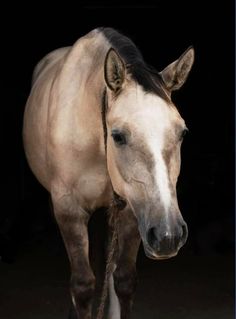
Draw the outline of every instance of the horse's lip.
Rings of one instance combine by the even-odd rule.
[[[172,253],[173,254],[165,255],[159,255],[155,253],[155,252],[151,250],[145,245],[144,246],[144,250],[147,257],[154,260],[160,260],[169,259],[176,256],[178,253],[178,249],[177,251]]]

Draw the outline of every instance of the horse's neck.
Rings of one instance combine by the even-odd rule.
[[[73,129],[73,143],[78,141],[78,146],[81,147],[81,142],[89,147],[92,147],[99,152],[104,154],[104,148],[103,131],[101,113],[101,106],[103,93],[105,86],[103,71],[105,55],[108,50],[109,46],[100,33],[93,32],[92,35],[86,36],[77,41],[68,55],[63,65],[62,71],[57,81],[57,91],[59,96],[54,104],[56,111],[52,109],[53,121],[55,118],[55,113],[58,118],[57,128],[61,129],[56,133],[62,137],[67,136]]]
[[[81,95],[84,101],[82,108],[83,109],[83,113],[87,115],[87,121],[83,121],[80,125],[85,125],[87,134],[91,134],[92,141],[98,140],[97,141],[101,147],[100,148],[104,154],[104,135],[102,123],[102,103],[103,95],[105,87],[104,74],[104,64],[105,56],[109,48],[109,45],[102,34],[96,32],[96,30],[88,34],[83,41],[82,46],[83,54],[81,54],[82,60],[78,62],[81,67],[83,75]],[[89,124],[90,128],[90,131],[87,130]]]

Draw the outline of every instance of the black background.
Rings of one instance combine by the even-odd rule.
[[[35,3],[25,8],[12,5],[2,11],[6,19],[2,24],[2,56],[1,70],[3,102],[1,106],[1,124],[2,134],[1,159],[2,163],[1,182],[0,253],[3,261],[13,262],[17,259],[26,240],[30,240],[39,234],[56,230],[49,207],[48,194],[38,183],[28,168],[24,155],[21,135],[24,106],[29,93],[32,71],[37,62],[48,52],[59,47],[71,45],[81,36],[98,26],[109,26],[117,29],[132,39],[139,48],[147,62],[160,70],[180,56],[189,45],[194,45],[196,56],[195,63],[187,82],[181,90],[173,95],[173,99],[185,120],[190,131],[184,142],[182,150],[182,167],[178,187],[180,205],[184,217],[189,225],[190,231],[188,248],[196,254],[218,253],[223,254],[234,251],[234,1],[228,1],[157,1],[153,4],[146,3],[131,5],[113,2],[109,4],[96,4],[89,1],[82,5],[71,6],[67,3],[58,3],[53,9],[42,3]]]

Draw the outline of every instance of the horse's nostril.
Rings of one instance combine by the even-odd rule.
[[[182,227],[182,237],[181,235],[182,241],[186,241],[188,234],[188,229],[186,224],[185,223]]]
[[[157,237],[155,231],[155,227],[153,227],[149,229],[147,234],[147,238],[148,244],[152,247],[154,247],[156,242],[157,242]]]

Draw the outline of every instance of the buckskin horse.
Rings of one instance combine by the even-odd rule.
[[[73,318],[88,319],[92,317],[92,303],[95,287],[95,277],[91,268],[88,255],[88,222],[93,212],[100,207],[108,207],[114,199],[120,203],[117,235],[119,244],[113,269],[109,279],[109,319],[129,318],[131,310],[136,282],[136,258],[141,239],[146,255],[150,258],[157,260],[173,257],[186,242],[188,231],[178,206],[176,190],[176,184],[180,169],[180,150],[182,141],[187,129],[185,123],[171,99],[172,91],[177,90],[184,84],[194,61],[194,49],[190,47],[175,61],[159,72],[144,62],[141,53],[130,39],[111,28],[98,28],[80,38],[73,46],[58,49],[50,53],[39,62],[34,71],[31,90],[25,110],[23,132],[24,146],[28,162],[35,176],[51,195],[55,217],[60,229],[69,258],[71,269],[71,292],[74,310]]]

